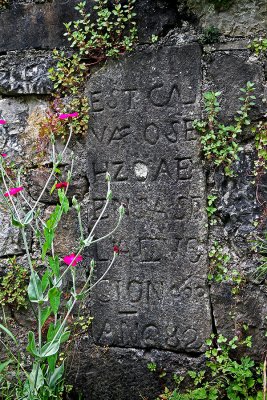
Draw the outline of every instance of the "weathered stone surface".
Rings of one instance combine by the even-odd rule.
[[[267,326],[266,323],[266,315],[267,311],[266,306],[266,285],[257,285],[250,283],[245,285],[238,295],[232,296],[230,283],[225,283],[221,284],[213,284],[211,287],[211,299],[213,306],[213,312],[217,329],[219,333],[221,333],[230,339],[236,335],[241,339],[245,339],[245,336],[252,335],[252,347],[249,351],[257,358],[261,360],[266,348],[267,340],[265,335]],[[248,325],[248,331],[244,331],[243,325]],[[243,348],[246,353],[248,349]]]
[[[51,92],[52,87],[52,83],[49,79],[48,74],[48,69],[52,64],[51,55],[40,52],[34,52],[27,54],[26,52],[20,53],[12,52],[7,55],[0,56],[0,94],[47,94]]]
[[[198,45],[188,45],[181,47],[172,47],[137,54],[94,75],[88,85],[88,95],[91,103],[92,117],[90,133],[88,137],[88,174],[92,199],[91,206],[93,223],[105,198],[104,178],[107,170],[112,175],[114,198],[126,204],[128,215],[119,231],[113,238],[127,244],[128,252],[122,254],[116,265],[92,294],[94,318],[93,335],[96,344],[129,347],[166,349],[178,351],[198,352],[202,350],[204,341],[211,329],[208,293],[206,285],[206,261],[205,242],[206,238],[205,195],[205,184],[198,156],[199,148],[195,133],[192,129],[192,120],[199,114],[200,81],[201,77],[200,52]],[[98,276],[105,270],[112,255],[112,239],[109,243],[97,246]],[[103,226],[97,232],[97,236],[110,230],[116,218],[113,212],[105,216]]]
[[[240,89],[245,87],[247,82],[250,81],[254,83],[256,89],[254,93],[257,98],[256,103],[252,110],[251,114],[255,119],[264,114],[266,106],[262,101],[264,92],[263,90],[264,76],[263,70],[260,62],[254,57],[250,57],[250,51],[245,51],[241,52],[235,51],[221,52],[219,51],[212,54],[208,60],[207,71],[207,83],[210,89],[217,91],[222,91],[221,101],[222,109],[220,115],[224,120],[231,118],[236,115],[236,111],[240,109],[241,103],[238,98],[241,97]]]
[[[189,7],[198,17],[201,25],[205,28],[212,26],[217,27],[222,34],[233,36],[245,36],[262,34],[267,28],[267,5],[265,0],[259,0],[255,1],[245,0],[240,1],[236,0],[231,2],[229,9],[218,12],[215,9],[213,4],[207,0],[185,0],[185,2]]]
[[[63,34],[65,29],[63,23],[77,18],[77,13],[74,9],[76,2],[73,0],[68,0],[67,3],[63,0],[56,0],[52,2],[47,1],[41,4],[31,3],[15,3],[11,4],[10,9],[3,10],[0,14],[0,51],[21,50],[33,48],[44,49],[51,49],[68,43],[64,39]]]
[[[205,363],[204,356],[198,357],[192,357],[181,354],[176,354],[168,351],[127,349],[115,348],[102,348],[98,346],[91,347],[85,342],[80,344],[84,350],[79,349],[75,350],[70,367],[70,374],[75,388],[80,388],[83,394],[85,400],[93,399],[124,400],[138,400],[141,398],[149,400],[154,400],[159,394],[163,392],[163,386],[167,383],[168,387],[172,387],[174,383],[172,377],[174,372],[179,376],[185,374],[187,370],[202,369]],[[146,365],[151,362],[156,362],[157,368],[157,372],[151,374]],[[166,376],[161,379],[159,377],[160,371],[166,371]],[[79,373],[74,374],[74,370],[78,370]],[[110,382],[107,384],[102,384],[105,382]]]
[[[30,171],[28,178],[31,183],[29,186],[29,191],[31,196],[35,201],[38,198],[52,170],[44,167]],[[71,200],[74,195],[78,201],[81,201],[86,193],[88,192],[88,182],[86,177],[80,176],[73,176],[72,180],[67,193],[69,199]],[[56,178],[50,180],[50,182],[47,189],[42,197],[41,202],[45,203],[52,204],[58,203],[58,199],[57,188],[51,195],[50,192],[56,179]],[[65,174],[62,168],[63,175],[60,177],[60,181],[64,182],[66,178],[67,172]]]
[[[8,210],[5,210],[1,205],[0,214],[0,221],[1,225],[0,236],[0,257],[6,257],[25,253],[25,248],[22,237],[18,228],[14,227],[11,223],[11,218]],[[31,246],[31,236],[32,235],[28,234],[28,245]]]
[[[33,48],[38,49],[52,49],[56,47],[64,46],[68,45],[68,41],[63,36],[65,29],[63,23],[79,19],[79,14],[74,8],[77,3],[75,0],[55,0],[52,2],[48,1],[38,2],[13,2],[9,8],[0,12],[0,52],[15,50],[21,50]],[[166,33],[169,29],[175,27],[177,20],[177,10],[175,4],[170,5],[167,0],[160,0],[156,2],[153,0],[137,0],[136,4],[137,20],[139,36],[141,42],[150,42],[152,34],[158,35]],[[88,2],[87,6],[88,10],[92,9],[93,2]]]

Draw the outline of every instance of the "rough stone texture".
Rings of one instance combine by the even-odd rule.
[[[139,53],[100,71],[89,81],[88,92],[93,114],[88,141],[88,176],[91,189],[92,207],[105,198],[104,185],[105,172],[109,171],[112,177],[114,196],[127,205],[128,215],[116,236],[127,242],[129,253],[123,254],[114,268],[93,294],[93,336],[96,344],[129,347],[166,349],[178,351],[199,352],[203,347],[204,339],[211,333],[211,327],[208,292],[205,280],[207,263],[205,248],[206,235],[204,206],[205,202],[205,186],[198,155],[198,144],[191,122],[199,114],[200,81],[201,77],[200,60],[201,53],[198,44],[179,47],[172,47]],[[104,271],[111,256],[111,243],[97,246],[96,252],[99,257],[98,274]],[[111,213],[97,232],[98,236],[111,229],[115,218]]]
[[[233,36],[241,36],[258,35],[267,31],[267,4],[265,0],[240,0],[242,1],[233,0],[228,10],[221,11],[219,12],[215,10],[213,4],[206,0],[185,0],[186,5],[187,4],[191,11],[195,13],[199,19],[201,25],[205,28],[212,26],[217,27],[222,34]]]
[[[238,100],[241,95],[240,88],[244,88],[249,80],[255,84],[256,89],[254,93],[257,98],[256,105],[253,109],[252,115],[255,119],[260,117],[265,112],[266,104],[262,102],[264,94],[263,90],[264,78],[264,72],[262,67],[256,57],[252,57],[249,51],[230,51],[224,52],[218,51],[208,56],[208,61],[206,75],[208,86],[206,89],[218,91],[222,91],[221,102],[222,108],[220,116],[223,120],[233,118],[239,108],[240,110],[240,101]]]
[[[11,223],[10,219],[10,215],[7,208],[7,210],[1,206],[0,213],[0,221],[1,225],[0,238],[0,257],[12,257],[13,255],[17,255],[25,253],[25,249],[22,237],[18,228],[14,227]],[[28,234],[28,244],[31,245],[31,236],[32,235]]]
[[[199,369],[203,367],[204,363],[204,356],[196,358],[182,354],[176,354],[168,351],[127,349],[112,347],[106,347],[91,346],[85,342],[80,344],[83,349],[90,348],[90,352],[81,352],[80,349],[75,350],[69,372],[76,386],[81,388],[85,400],[94,399],[107,399],[111,400],[124,399],[139,400],[140,398],[150,400],[154,400],[162,391],[165,383],[170,387],[174,386],[171,377],[174,372],[178,375],[183,374],[189,369]],[[157,372],[153,373],[149,372],[147,366],[151,362],[156,362],[157,366]],[[164,370],[167,375],[161,379],[157,376]],[[109,381],[108,386],[102,383]],[[76,370],[75,376],[72,372]]]
[[[9,8],[0,12],[0,52],[4,52],[12,50],[39,49],[52,49],[56,47],[61,47],[68,44],[67,40],[63,36],[65,29],[63,23],[78,19],[79,14],[73,7],[78,3],[74,0],[54,0],[53,2],[45,1],[41,3],[29,2],[13,2]],[[137,0],[136,5],[138,29],[141,42],[150,42],[152,34],[159,35],[164,34],[171,28],[175,27],[178,17],[175,2],[171,6],[167,0]],[[87,7],[89,11],[91,9],[93,2],[88,2]]]
[[[51,92],[52,84],[48,77],[48,69],[51,65],[51,55],[40,52],[33,52],[29,54],[26,52],[16,53],[18,52],[10,52],[8,55],[0,56],[0,94],[47,94]]]
[[[259,360],[262,360],[265,352],[267,339],[265,335],[267,327],[266,322],[266,315],[267,311],[266,306],[266,285],[257,285],[250,283],[245,285],[238,295],[233,296],[231,292],[231,285],[225,283],[220,284],[213,284],[211,290],[211,299],[214,311],[213,310],[216,327],[219,333],[221,333],[230,339],[236,335],[241,339],[243,339],[248,335],[252,335],[252,348],[248,350],[249,349],[244,348],[244,352],[253,354],[253,356]],[[248,325],[248,332],[244,331],[243,326]]]
[[[253,228],[253,222],[263,211],[256,202],[252,173],[255,154],[252,132],[248,128],[242,138],[244,149],[236,165],[237,177],[227,180],[219,170],[205,176],[202,171],[197,137],[191,122],[201,116],[201,93],[210,89],[221,90],[223,100],[221,117],[223,121],[232,121],[234,113],[239,107],[239,90],[249,80],[256,83],[257,105],[251,116],[256,120],[267,111],[262,101],[266,76],[266,60],[259,60],[247,50],[248,35],[266,30],[266,1],[235,0],[227,12],[218,12],[206,1],[136,0],[138,30],[141,43],[150,43],[152,34],[162,37],[160,44],[140,46],[136,53],[119,61],[106,63],[89,81],[87,91],[91,105],[91,123],[86,146],[84,139],[72,141],[71,148],[75,153],[75,177],[69,193],[78,195],[85,209],[82,217],[86,231],[95,222],[105,201],[105,173],[108,169],[113,179],[113,201],[96,233],[96,238],[108,232],[116,222],[118,206],[122,200],[126,207],[126,215],[121,229],[104,243],[98,243],[91,253],[84,251],[82,267],[77,270],[79,282],[83,282],[92,254],[97,260],[96,279],[105,270],[113,254],[113,245],[118,243],[122,251],[113,269],[93,293],[88,306],[95,318],[89,334],[90,340],[82,341],[74,353],[74,361],[69,365],[73,382],[83,390],[86,399],[133,400],[141,398],[154,399],[163,389],[164,382],[147,370],[147,363],[153,361],[162,369],[180,374],[189,369],[203,367],[204,340],[210,335],[212,322],[214,331],[232,338],[235,334],[243,338],[242,325],[247,324],[253,337],[253,355],[259,358],[266,347],[264,336],[266,329],[266,296],[265,281],[257,282],[251,274],[259,263],[256,256],[252,255],[248,237]],[[63,23],[76,18],[73,0],[35,1],[14,0],[8,9],[0,13],[0,117],[8,120],[8,124],[0,127],[0,149],[19,165],[25,158],[30,169],[23,179],[31,197],[35,200],[43,186],[50,160],[48,156],[41,158],[43,145],[38,135],[38,125],[46,107],[50,86],[46,71],[50,63],[51,48],[65,46]],[[206,281],[207,259],[206,195],[216,189],[218,224],[209,230],[209,243],[219,239],[232,256],[230,267],[245,274],[247,283],[236,297],[232,295],[230,283],[212,284],[209,292]],[[23,247],[17,231],[9,225],[6,213],[1,209],[0,255],[4,272],[8,255],[21,254],[21,263],[26,264]],[[56,250],[62,257],[75,245],[79,233],[72,210],[59,226]],[[225,37],[217,44],[205,45],[202,53],[197,41],[200,29],[214,24],[223,33],[233,35],[230,39]],[[47,216],[58,199],[46,193],[41,211]],[[264,202],[266,198],[266,177],[262,178],[258,193]],[[31,319],[16,314],[17,322],[25,327],[22,338]],[[33,259],[39,261],[38,245],[33,241]],[[204,189],[207,176],[208,190]],[[262,229],[267,222],[262,218]],[[64,166],[70,161],[63,159]]]

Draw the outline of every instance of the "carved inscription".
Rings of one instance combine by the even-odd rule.
[[[118,261],[92,293],[93,313],[96,317],[93,326],[93,336],[96,343],[106,345],[177,350],[200,351],[211,330],[209,303],[206,282],[207,255],[205,250],[206,234],[204,177],[199,158],[198,137],[192,126],[193,120],[198,117],[201,73],[200,52],[197,44],[180,47],[163,48],[154,53],[150,51],[130,57],[122,64],[118,63],[92,77],[88,85],[88,96],[91,108],[91,126],[88,138],[88,175],[91,193],[89,220],[93,225],[105,201],[105,188],[104,181],[107,170],[111,175],[116,208],[120,201],[125,202],[127,214],[116,236],[116,241],[122,248]],[[96,237],[110,232],[116,222],[113,210],[104,214],[103,226],[95,231]],[[102,255],[102,248],[99,244],[94,254],[98,259],[97,277],[104,271],[110,259],[108,252]],[[127,252],[123,252],[123,242],[127,244]],[[115,242],[115,236],[109,240]]]

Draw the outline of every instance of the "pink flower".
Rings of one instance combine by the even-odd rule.
[[[115,253],[119,254],[120,253],[120,249],[116,244],[113,248],[114,253]]]
[[[79,116],[78,112],[75,112],[73,113],[60,114],[59,116],[60,121],[61,120],[69,118],[75,118]]]
[[[7,123],[7,121],[3,119],[0,119],[0,125],[3,125]]]
[[[76,266],[78,262],[82,261],[83,259],[84,258],[80,255],[76,256],[73,252],[72,254],[68,255],[63,258],[64,263],[68,264],[66,265]]]
[[[16,194],[24,189],[23,187],[19,187],[15,188],[10,188],[10,190],[8,192],[4,193],[4,196],[7,197],[14,195],[16,195]]]
[[[56,189],[63,188],[67,188],[68,184],[68,182],[61,182],[56,184]]]
[[[1,153],[1,155],[3,158],[7,157],[7,154],[5,153]]]

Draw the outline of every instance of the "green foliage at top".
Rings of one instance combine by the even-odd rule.
[[[208,2],[213,4],[216,11],[225,11],[227,10],[233,5],[234,1],[232,0],[207,0],[210,1]]]
[[[1,278],[0,283],[0,304],[3,306],[9,306],[15,309],[26,308],[28,304],[27,295],[27,289],[29,281],[29,271],[22,266],[17,264],[15,256],[9,260],[10,262],[9,270],[5,276]]]
[[[206,119],[201,121],[195,120],[193,124],[194,128],[202,135],[200,139],[204,156],[214,167],[223,166],[225,175],[232,177],[234,174],[232,167],[233,162],[239,159],[238,154],[241,148],[238,142],[238,136],[241,134],[244,127],[250,125],[251,122],[248,114],[254,104],[253,100],[256,98],[252,94],[254,90],[254,84],[250,82],[247,82],[246,87],[241,89],[243,96],[238,99],[243,103],[235,118],[235,123],[231,125],[226,125],[218,121],[218,115],[221,108],[220,107],[219,98],[222,92],[206,92],[204,95]]]
[[[250,43],[248,47],[258,56],[267,52],[267,38],[256,38]]]
[[[54,134],[64,136],[69,125],[69,120],[59,124],[57,118],[54,122],[53,113],[57,116],[58,110],[62,113],[79,112],[79,117],[71,122],[74,133],[79,134],[87,133],[88,129],[89,114],[89,106],[87,97],[84,93],[86,79],[90,75],[92,67],[107,60],[109,57],[118,57],[122,55],[126,52],[132,51],[137,40],[137,32],[134,9],[135,0],[128,0],[124,2],[117,0],[110,1],[106,0],[94,0],[93,14],[87,13],[86,8],[86,2],[80,2],[75,8],[79,14],[79,19],[64,24],[66,29],[65,35],[70,44],[72,50],[64,51],[55,49],[53,53],[54,58],[57,62],[55,67],[49,69],[49,74],[54,86],[54,95],[56,100],[52,105],[52,113],[42,127],[43,127],[41,136],[49,135],[52,129]]]
[[[216,43],[218,42],[220,37],[220,33],[219,29],[213,26],[210,26],[205,29],[204,29],[202,34],[201,37],[201,43],[204,44],[211,44]]]
[[[224,399],[235,400],[263,400],[263,395],[261,391],[262,377],[262,370],[261,366],[256,366],[254,361],[249,357],[236,357],[237,351],[241,346],[251,347],[251,336],[240,342],[237,336],[230,340],[221,335],[217,337],[213,334],[206,342],[208,349],[205,354],[207,359],[206,363],[207,369],[198,372],[189,370],[188,374],[191,379],[192,384],[192,388],[185,391],[181,391],[178,383],[178,387],[174,392],[165,387],[165,392],[156,400],[220,400]],[[183,379],[176,380],[179,384]]]

